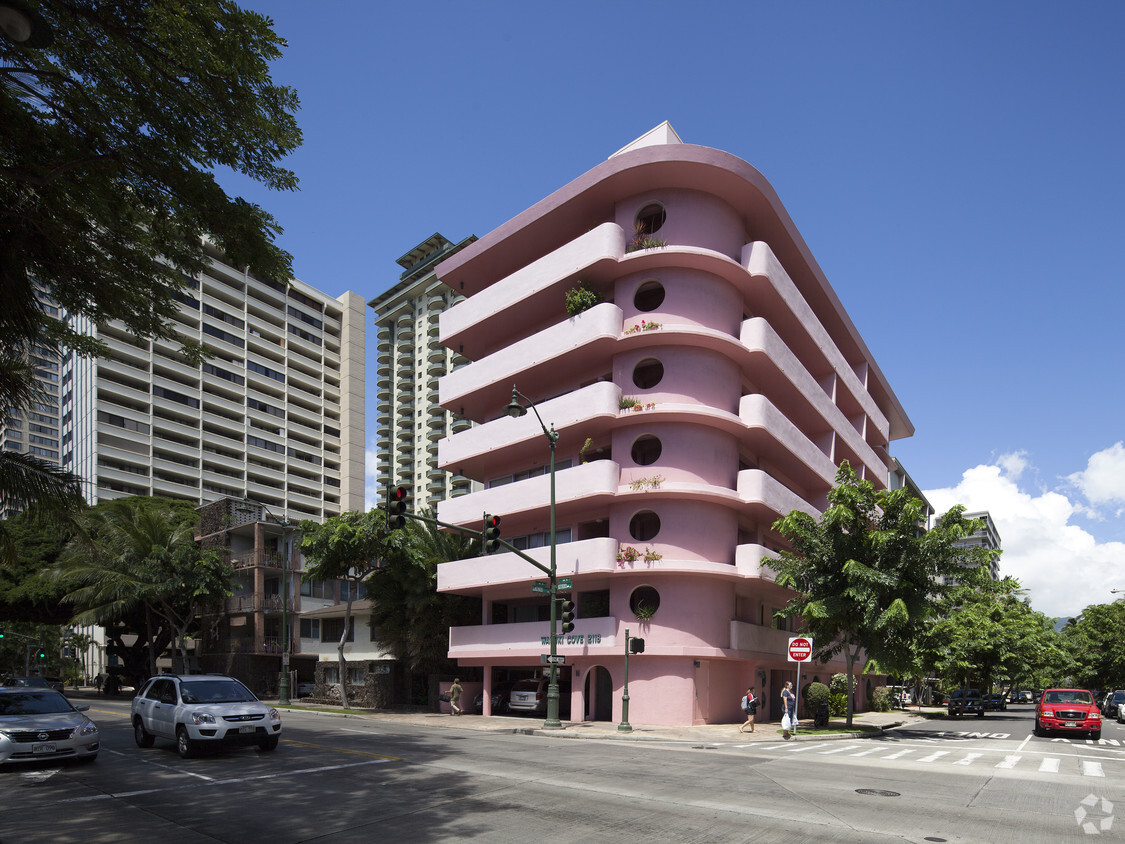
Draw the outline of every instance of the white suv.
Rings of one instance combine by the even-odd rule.
[[[202,748],[256,745],[265,752],[276,749],[281,731],[281,719],[277,710],[264,704],[237,679],[220,675],[168,675],[152,677],[134,697],[131,709],[135,740],[139,748],[151,747],[156,737],[174,740],[181,758],[189,758]]]

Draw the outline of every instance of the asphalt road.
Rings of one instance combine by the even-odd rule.
[[[103,751],[93,764],[0,768],[0,843],[35,842],[332,842],[484,840],[489,841],[950,841],[1044,842],[1120,840],[1125,818],[1115,830],[1114,807],[1125,817],[1125,726],[1107,722],[1100,742],[1032,737],[1030,706],[977,718],[932,721],[874,739],[770,743],[668,744],[485,733],[457,728],[455,718],[442,728],[287,712],[282,743],[273,754],[247,749],[182,761],[169,741],[143,751],[133,744],[126,701],[94,701],[91,713],[103,731]]]

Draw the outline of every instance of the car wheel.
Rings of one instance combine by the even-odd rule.
[[[1046,731],[1037,720],[1033,727],[1033,735],[1040,737],[1046,737]]]
[[[1094,740],[1100,740],[1101,736],[1101,730],[1099,730],[1090,732],[1090,738]]]
[[[81,764],[88,764],[94,762],[97,758],[97,753],[91,755],[82,757],[78,757],[78,762]]]
[[[141,748],[151,748],[154,742],[154,736],[144,727],[143,722],[140,717],[136,717],[134,724],[134,736],[137,746]]]
[[[279,737],[275,735],[264,738],[260,741],[258,746],[260,751],[271,751],[275,750],[279,742]]]
[[[195,756],[195,745],[188,735],[186,729],[182,726],[177,729],[177,750],[181,758],[187,759]]]

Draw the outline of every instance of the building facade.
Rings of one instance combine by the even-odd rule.
[[[471,480],[440,468],[437,463],[438,441],[452,432],[468,428],[471,423],[460,415],[438,405],[438,379],[465,361],[457,352],[442,345],[439,336],[439,315],[465,297],[438,281],[434,271],[437,264],[477,240],[473,235],[455,244],[436,233],[397,260],[403,270],[396,285],[367,304],[374,310],[377,335],[377,453],[376,480],[379,490],[401,485],[411,486],[415,506],[435,508],[440,500],[469,492],[473,487]]]
[[[966,548],[975,548],[982,547],[990,550],[988,569],[991,579],[996,580],[1000,579],[999,565],[1001,546],[1001,539],[994,521],[988,511],[965,512],[963,517],[967,520],[979,520],[984,524],[972,534],[954,543],[955,547]]]
[[[482,512],[501,516],[503,537],[546,565],[550,557],[551,513],[555,510],[557,574],[571,579],[577,614],[574,631],[560,638],[562,718],[620,720],[626,633],[646,639],[645,652],[629,659],[630,719],[641,724],[734,723],[746,685],[756,685],[768,718],[779,718],[781,684],[797,674],[786,652],[791,632],[773,618],[789,597],[775,582],[768,560],[785,542],[770,525],[795,508],[819,516],[842,459],[881,489],[890,486],[890,442],[914,433],[905,412],[771,186],[752,166],[724,151],[684,144],[665,123],[438,266],[437,277],[465,299],[440,315],[440,340],[468,360],[439,381],[440,406],[477,424],[439,441],[438,465],[481,484],[482,489],[439,504],[439,520],[480,530]],[[540,674],[548,643],[549,599],[531,587],[543,574],[512,553],[440,564],[438,591],[477,595],[484,601],[480,625],[450,629],[449,652],[461,665],[481,667],[485,685]],[[514,387],[535,404],[536,413],[513,419],[504,413]],[[801,684],[844,671],[843,661],[804,668]],[[567,313],[568,290],[601,301],[578,314]],[[558,433],[555,478],[548,477],[549,443],[543,425]],[[859,683],[861,707],[869,684]]]
[[[66,355],[61,378],[61,465],[84,478],[90,503],[130,495],[161,496],[204,503],[226,497],[249,497],[293,518],[321,519],[364,506],[364,299],[350,291],[335,299],[297,280],[285,285],[268,282],[226,264],[218,253],[211,253],[211,266],[182,293],[175,327],[184,339],[204,344],[213,354],[200,365],[187,364],[171,341],[141,341],[114,324],[98,326],[95,332],[109,350],[95,361]]]

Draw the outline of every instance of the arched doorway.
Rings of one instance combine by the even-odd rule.
[[[612,696],[613,690],[612,679],[608,670],[601,666],[594,666],[586,672],[583,697],[584,707],[584,720],[591,721],[612,721],[613,700]]]

